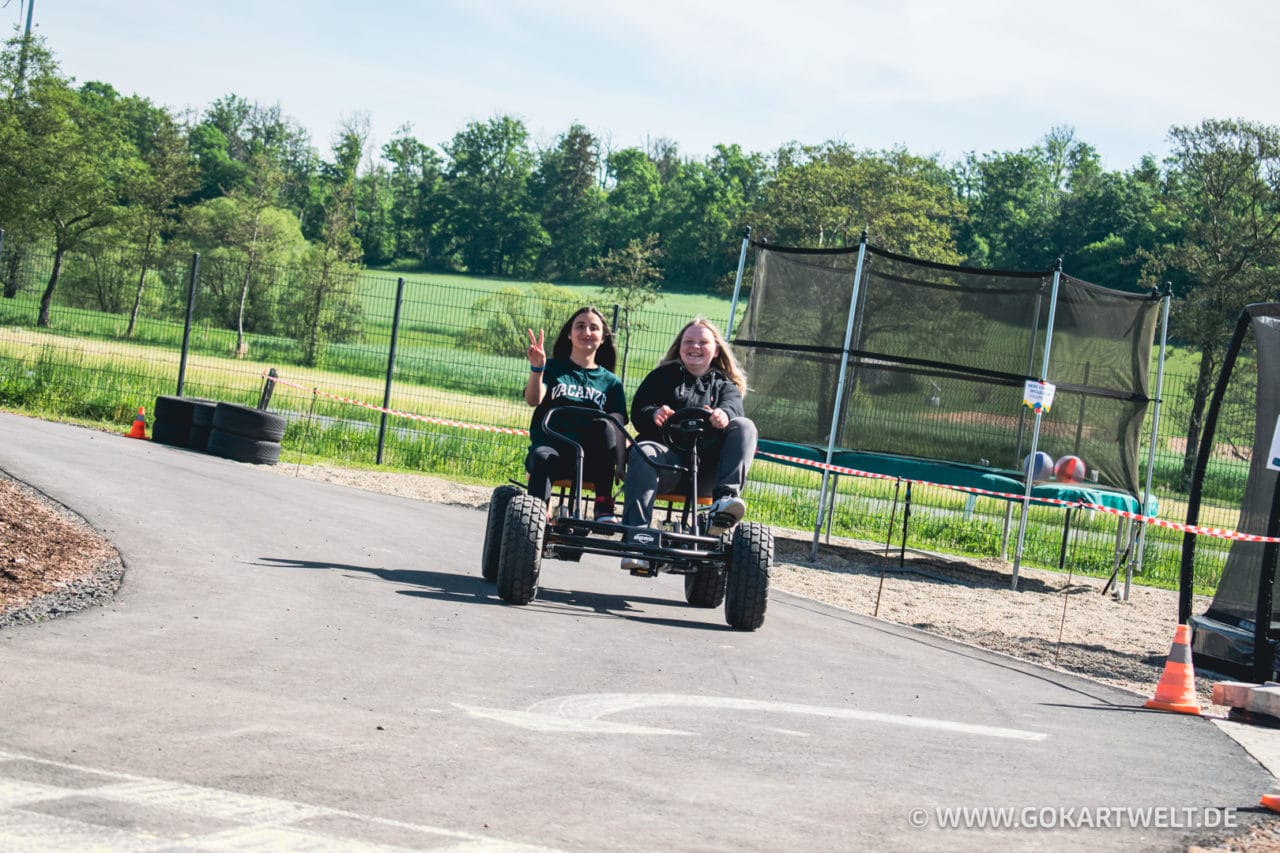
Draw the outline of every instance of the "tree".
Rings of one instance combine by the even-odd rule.
[[[356,178],[358,166],[362,159],[369,132],[367,116],[345,120],[333,145],[334,161],[324,166],[326,191],[321,239],[309,249],[303,264],[301,288],[295,291],[295,304],[290,314],[293,320],[293,331],[301,343],[303,363],[307,366],[320,365],[325,345],[349,340],[358,333],[362,314],[355,290],[357,267],[361,252],[357,234]]]
[[[962,217],[963,209],[951,186],[949,174],[935,160],[912,155],[901,149],[882,152],[858,152],[843,143],[829,142],[819,147],[784,147],[775,156],[779,165],[773,179],[766,187],[753,219],[761,224],[761,236],[785,245],[828,247],[856,245],[864,228],[873,234],[876,246],[936,262],[957,263],[960,258],[953,235],[953,223]]]
[[[318,222],[321,203],[318,184],[320,157],[311,145],[308,132],[294,120],[284,115],[278,105],[265,107],[232,93],[215,100],[206,110],[200,122],[190,130],[189,144],[198,164],[199,185],[187,202],[192,203],[229,194],[238,190],[254,192],[244,184],[254,179],[251,172],[268,164],[282,175],[277,204],[293,211],[303,226]]]
[[[381,149],[383,158],[392,164],[390,179],[390,220],[395,259],[413,259],[423,263],[429,263],[434,257],[439,234],[443,160],[437,152],[412,136],[410,127],[406,125],[398,129],[397,135]]]
[[[678,281],[704,288],[728,281],[736,267],[742,230],[749,222],[751,209],[759,203],[766,177],[764,156],[757,154],[745,154],[738,145],[717,145],[714,154],[701,163],[692,161],[680,165],[662,187],[659,221],[666,264],[665,275],[667,282]]]
[[[574,124],[557,141],[555,146],[541,153],[537,169],[532,178],[531,197],[549,241],[537,260],[539,273],[553,280],[563,278],[580,279],[599,257],[605,197],[597,179],[600,168],[600,142],[580,124]]]
[[[50,55],[36,44],[29,48],[27,77],[19,98],[14,92],[6,105],[22,131],[9,155],[14,158],[32,218],[51,231],[54,239],[54,257],[49,277],[39,303],[37,326],[50,326],[52,303],[66,256],[88,233],[111,223],[116,217],[127,179],[143,167],[136,151],[126,138],[117,115],[119,95],[107,85],[90,83],[74,91],[61,76]]]
[[[15,37],[8,40],[0,54],[0,153],[0,227],[6,230],[5,255],[8,261],[3,292],[6,298],[16,297],[20,286],[19,272],[29,244],[37,238],[41,225],[36,216],[37,189],[24,174],[26,166],[45,154],[37,142],[42,133],[50,132],[46,125],[46,116],[40,108],[40,102],[29,97],[25,81],[32,77],[43,83],[58,78],[57,68],[42,42],[34,37]]]
[[[285,283],[280,271],[306,257],[309,247],[292,212],[271,206],[259,207],[256,197],[239,194],[212,199],[185,210],[176,239],[190,250],[201,253],[201,299],[196,307],[201,316],[213,316],[219,327],[237,330],[237,352],[245,351],[244,336],[249,333],[282,334],[284,316],[291,307],[280,308],[278,293]]]
[[[554,330],[581,305],[574,290],[545,283],[538,283],[528,287],[504,286],[494,293],[477,299],[469,313],[469,326],[460,337],[459,343],[463,347],[493,354],[515,357],[523,355],[528,344],[526,329]]]
[[[239,243],[245,247],[246,261],[236,316],[236,328],[237,336],[235,352],[238,358],[247,355],[245,320],[246,308],[254,273],[260,257],[260,244],[272,244],[276,237],[274,219],[264,220],[263,214],[277,205],[284,179],[280,166],[262,151],[257,151],[250,155],[245,184],[230,194],[230,198],[245,215],[238,232]],[[292,235],[292,223],[286,221],[283,225],[282,233]],[[250,229],[249,222],[251,216],[253,221]]]
[[[446,170],[445,194],[450,238],[459,249],[465,269],[473,274],[520,275],[532,272],[535,259],[546,242],[546,236],[532,207],[529,190],[534,160],[528,146],[528,135],[522,121],[509,116],[499,116],[482,123],[473,121],[444,148],[450,160]]]
[[[180,210],[179,199],[189,193],[196,185],[195,165],[182,130],[169,113],[137,97],[124,100],[120,111],[131,134],[133,144],[140,151],[142,168],[130,173],[124,189],[127,204],[125,216],[135,241],[140,243],[140,267],[135,295],[125,335],[132,338],[142,304],[148,271],[152,267],[154,253],[164,231],[171,227]]]
[[[1176,280],[1177,311],[1171,313],[1171,336],[1200,351],[1200,365],[1194,385],[1183,467],[1183,488],[1189,486],[1199,448],[1205,406],[1224,356],[1227,341],[1242,308],[1252,302],[1274,300],[1277,293],[1277,268],[1280,264],[1280,128],[1246,121],[1210,119],[1195,127],[1175,126],[1169,131],[1174,150],[1168,160],[1168,203],[1181,230],[1180,236],[1150,252],[1149,271],[1169,272]]]
[[[1060,254],[1051,236],[1063,193],[1056,181],[1056,166],[1043,148],[1036,147],[1015,152],[997,152],[978,157],[968,154],[961,170],[965,177],[969,196],[967,222],[959,229],[959,246],[972,265],[986,268],[1028,270],[1047,269]]]
[[[631,240],[623,249],[610,249],[601,260],[600,265],[587,273],[603,283],[602,296],[623,308],[623,321],[619,324],[630,333],[634,327],[630,316],[658,299],[662,270],[660,264],[662,253],[659,247],[657,235],[649,234],[642,240]],[[625,375],[626,363],[625,350],[621,371]]]
[[[658,206],[661,195],[661,178],[656,165],[643,151],[635,148],[628,148],[610,153],[607,164],[607,216],[602,243],[606,249],[622,249],[635,240],[644,241],[648,235],[657,233]]]

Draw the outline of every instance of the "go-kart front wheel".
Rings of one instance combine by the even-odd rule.
[[[759,523],[743,523],[734,528],[726,589],[725,612],[727,625],[736,630],[754,631],[763,624],[768,601],[770,575],[774,554],[774,541],[771,529]]]
[[[545,532],[547,506],[542,500],[526,493],[521,493],[511,497],[507,507],[496,577],[498,595],[504,602],[521,605],[529,603],[536,595]]]

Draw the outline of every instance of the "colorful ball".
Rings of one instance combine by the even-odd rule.
[[[1086,466],[1082,459],[1073,455],[1067,455],[1060,458],[1054,466],[1053,470],[1055,479],[1061,482],[1077,483],[1083,481],[1086,475]]]
[[[1034,455],[1034,461],[1030,454],[1023,461],[1023,472],[1029,474],[1033,482],[1039,482],[1049,479],[1054,469],[1054,459],[1044,451],[1037,451]]]

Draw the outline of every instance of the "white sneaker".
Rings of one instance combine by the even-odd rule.
[[[714,536],[720,535],[732,528],[744,517],[746,509],[746,503],[737,495],[726,495],[714,501],[708,510],[709,523],[708,534]]]

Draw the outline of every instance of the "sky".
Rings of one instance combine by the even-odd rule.
[[[1280,126],[1279,2],[1275,0],[1078,0],[1070,4],[1025,0],[734,0],[354,0],[0,0],[0,21],[10,36],[23,26],[33,2],[33,29],[54,53],[64,74],[81,83],[95,79],[179,111],[202,112],[213,100],[231,93],[281,110],[311,132],[313,145],[326,157],[342,123],[368,118],[375,152],[406,124],[419,141],[439,148],[471,123],[507,114],[523,120],[535,147],[549,146],[575,122],[583,125],[615,150],[671,139],[686,158],[705,159],[720,143],[766,154],[789,142],[815,145],[832,139],[868,151],[899,147],[949,163],[966,155],[1031,148],[1058,126],[1097,149],[1105,169],[1127,171],[1146,154],[1165,156],[1170,127],[1229,117]]]

